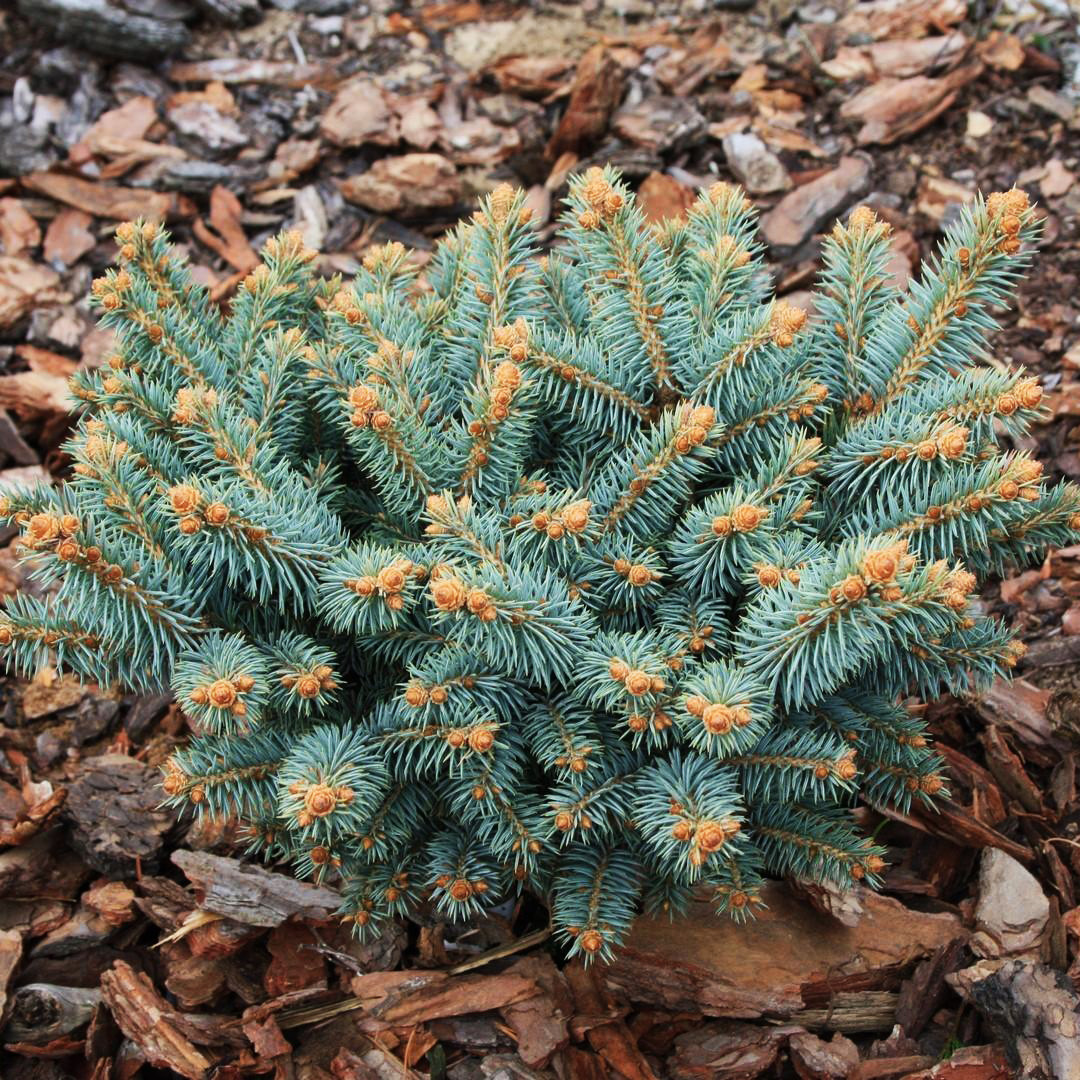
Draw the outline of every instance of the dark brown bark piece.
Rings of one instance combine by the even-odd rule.
[[[134,14],[104,0],[19,0],[18,9],[23,16],[53,32],[59,40],[108,57],[139,61],[144,61],[179,51],[189,42],[190,34],[183,22],[175,19],[163,19]]]
[[[0,408],[0,449],[11,458],[16,465],[26,466],[38,464],[40,460],[38,453],[24,439],[16,427],[14,422],[6,410]]]
[[[1010,839],[997,830],[986,825],[965,808],[952,800],[939,800],[932,811],[914,803],[908,814],[903,814],[894,808],[883,806],[876,808],[885,816],[908,825],[922,832],[939,837],[957,846],[975,848],[993,847],[1003,851],[1025,864],[1033,863],[1035,856],[1030,849]]]
[[[34,957],[24,964],[19,973],[19,979],[22,984],[43,983],[69,987],[93,989],[98,987],[102,974],[118,961],[123,961],[139,966],[142,962],[142,957],[132,950],[120,950],[108,944],[85,951],[58,957]]]
[[[623,78],[618,62],[603,45],[598,44],[586,52],[579,63],[568,105],[547,148],[547,157],[552,161],[564,152],[581,153],[606,132],[610,116],[621,100],[623,89]]]
[[[514,1031],[517,1041],[517,1052],[525,1063],[534,1068],[544,1068],[557,1051],[566,1047],[569,1041],[567,1019],[572,1012],[573,1002],[565,978],[546,954],[519,958],[508,971],[534,980],[545,992],[503,1008],[501,1014],[507,1025]]]
[[[147,734],[151,726],[164,715],[172,700],[172,694],[161,694],[141,697],[134,703],[124,719],[124,730],[133,741],[141,741]]]
[[[889,145],[926,127],[956,102],[958,89],[978,78],[985,68],[976,60],[937,79],[920,75],[904,79],[882,78],[845,102],[839,109],[840,116],[863,122],[856,141],[861,145],[875,144]]]
[[[921,1034],[940,1005],[947,988],[944,978],[958,967],[964,947],[963,939],[958,938],[939,948],[931,958],[920,963],[901,987],[895,1020],[907,1036],[916,1038]]]
[[[226,970],[230,961],[225,958],[200,956],[192,954],[185,941],[170,943],[162,951],[167,973],[163,982],[166,988],[182,1009],[192,1009],[212,1003],[225,989],[227,981]]]
[[[998,678],[988,691],[973,703],[975,709],[986,722],[1009,730],[1029,748],[1045,750],[1052,748],[1054,734],[1047,710],[1052,693],[1021,678],[1008,680]]]
[[[31,955],[35,958],[62,957],[88,950],[105,943],[115,930],[115,926],[88,908],[80,907],[72,914],[71,918],[53,930],[34,946]]]
[[[90,1020],[85,1039],[85,1057],[89,1062],[94,1063],[113,1058],[122,1040],[122,1035],[106,1005],[100,1000]]]
[[[88,760],[71,788],[64,814],[75,824],[70,843],[89,865],[100,872],[117,877],[134,877],[138,868],[152,872],[157,869],[166,834],[174,823],[173,813],[158,808],[162,797],[158,771],[126,755],[110,754]]]
[[[289,1054],[293,1047],[284,1037],[274,1017],[270,1016],[261,1021],[246,1021],[242,1026],[257,1055],[264,1060]]]
[[[81,210],[94,216],[120,221],[141,217],[161,220],[176,214],[181,204],[174,193],[159,191],[149,191],[86,180],[80,177],[56,172],[36,172],[19,178],[21,185],[28,190]]]
[[[379,1072],[374,1068],[365,1063],[361,1056],[346,1048],[342,1048],[334,1058],[330,1065],[332,1075],[337,1080],[381,1080]]]
[[[113,927],[118,927],[130,922],[136,917],[134,892],[122,882],[97,881],[82,897],[82,904],[98,915]]]
[[[564,974],[570,987],[576,1007],[573,1023],[578,1031],[584,1030],[588,1042],[616,1073],[631,1080],[656,1080],[655,1074],[639,1048],[594,968],[586,970],[580,961],[574,961],[566,967]]]
[[[828,1042],[809,1032],[795,1032],[788,1039],[788,1054],[799,1080],[841,1080],[849,1076],[851,1069],[859,1062],[859,1050],[853,1042],[841,1034],[836,1034]]]
[[[985,751],[988,768],[1006,793],[1018,801],[1028,813],[1039,814],[1043,812],[1042,797],[1038,787],[1027,774],[1021,759],[1011,748],[997,727],[991,723],[979,737]]]
[[[289,920],[275,928],[267,939],[266,946],[272,958],[264,976],[264,986],[269,996],[276,997],[293,991],[315,988],[327,988],[327,967],[325,958],[314,949],[319,939],[306,924]]]
[[[53,899],[75,899],[82,885],[90,875],[84,864],[61,844],[65,830],[58,827],[37,834],[21,846],[0,852],[0,897],[11,899],[27,899],[47,895]]]
[[[0,845],[6,846],[23,844],[50,823],[56,816],[67,798],[67,789],[57,788],[51,795],[14,816],[14,820],[0,824]]]
[[[667,1060],[668,1076],[673,1080],[739,1080],[760,1075],[773,1066],[791,1029],[760,1026],[738,1021],[714,1021],[677,1037],[675,1053]]]
[[[870,1060],[859,1063],[848,1076],[847,1080],[897,1080],[934,1064],[934,1059],[921,1055],[907,1055],[909,1056]]]
[[[560,1056],[560,1061],[569,1080],[609,1080],[610,1074],[603,1060],[598,1055],[570,1045]]]
[[[434,1018],[463,1015],[506,1007],[537,995],[538,988],[535,980],[515,974],[504,973],[492,975],[466,975],[435,980],[402,997],[372,1011],[381,1023],[398,1027],[419,1024]]]

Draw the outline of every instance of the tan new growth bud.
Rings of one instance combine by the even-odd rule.
[[[189,485],[183,484],[169,488],[169,499],[173,510],[179,514],[189,514],[198,507],[200,500],[200,495],[197,489]]]
[[[494,370],[494,381],[497,386],[505,387],[512,390],[517,388],[521,382],[521,369],[511,361],[502,361]]]
[[[377,407],[379,399],[376,389],[366,384],[362,383],[351,388],[348,395],[349,403],[358,410],[369,413]]]
[[[589,525],[589,515],[592,503],[588,500],[580,500],[566,506],[561,513],[563,522],[568,531],[575,534],[582,534]]]
[[[781,583],[782,577],[781,569],[776,566],[772,565],[762,565],[757,568],[757,580],[762,587],[771,588],[778,586]]]
[[[46,513],[39,513],[32,516],[27,524],[26,531],[27,538],[34,543],[44,543],[57,538],[61,531],[62,524],[60,518],[54,515]]]
[[[964,428],[952,428],[938,436],[938,446],[943,456],[951,460],[955,460],[966,454],[968,429]]]
[[[732,521],[736,530],[742,532],[750,532],[757,528],[768,515],[768,511],[752,504],[743,504],[735,508],[732,514]]]
[[[516,197],[515,189],[509,183],[502,183],[497,186],[489,197],[489,207],[492,220],[497,224],[505,223]]]
[[[430,590],[433,601],[438,609],[445,612],[451,612],[459,610],[465,605],[467,594],[465,584],[455,577],[441,577],[437,580],[433,580],[430,586]]]
[[[317,697],[322,689],[320,680],[313,674],[309,673],[300,676],[296,681],[294,685],[295,692],[301,697],[307,699],[313,699]]]
[[[850,230],[857,232],[865,231],[871,228],[876,224],[878,220],[873,210],[869,207],[860,205],[853,209],[848,220],[848,226]]]
[[[468,745],[474,752],[481,753],[487,753],[495,746],[495,733],[489,727],[481,727],[472,731],[468,737]]]
[[[603,948],[604,942],[603,936],[598,930],[590,929],[581,934],[579,938],[579,942],[582,949],[587,953],[594,954],[598,952]]]
[[[714,703],[706,706],[701,715],[703,725],[710,734],[717,735],[726,735],[731,731],[734,724],[734,717],[732,711],[728,706],[718,703]]]
[[[1019,383],[1015,388],[1014,392],[1022,405],[1027,408],[1036,408],[1043,399],[1043,388],[1036,379],[1027,379]]]
[[[890,582],[894,579],[897,572],[899,563],[897,551],[891,547],[886,549],[870,552],[865,558],[862,568],[864,576],[871,582],[882,584]]]
[[[237,701],[237,691],[233,683],[226,679],[218,679],[210,685],[207,691],[208,703],[219,709],[230,708]]]
[[[332,813],[336,807],[339,800],[335,791],[325,784],[317,784],[310,787],[304,795],[304,809],[314,818],[324,817]]]
[[[227,506],[222,503],[214,503],[207,507],[204,515],[207,522],[211,525],[218,527],[226,525],[230,519],[230,512]]]
[[[1021,217],[1030,207],[1030,200],[1026,192],[1015,187],[1006,191],[992,193],[987,199],[987,209],[991,217]]]

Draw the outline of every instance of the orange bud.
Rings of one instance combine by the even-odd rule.
[[[948,459],[953,460],[962,457],[966,450],[967,429],[957,428],[949,431],[940,436],[938,442],[941,453]]]
[[[439,610],[447,612],[459,610],[466,604],[466,590],[464,585],[458,578],[441,578],[431,584],[432,599]]]
[[[591,508],[591,502],[587,500],[581,500],[567,506],[562,512],[562,519],[567,529],[573,533],[579,534],[587,528],[589,521],[589,512]]]
[[[750,504],[742,504],[733,511],[732,520],[735,528],[741,532],[748,532],[757,528],[769,513],[763,508]]]
[[[702,713],[702,723],[711,734],[718,735],[727,735],[732,729],[734,719],[732,712],[726,705],[717,703],[708,705]]]
[[[475,588],[470,590],[467,596],[466,603],[467,608],[473,615],[480,615],[493,603],[485,590]]]
[[[696,838],[698,845],[703,852],[710,854],[722,847],[727,837],[725,829],[719,822],[707,821],[700,823],[696,831]]]
[[[222,503],[214,503],[206,508],[205,515],[206,521],[211,525],[219,527],[227,524],[230,517],[230,512],[227,506]]]
[[[404,695],[404,699],[407,704],[414,708],[419,708],[428,703],[429,697],[428,691],[421,685],[417,683],[413,683],[407,687]]]
[[[514,389],[520,385],[522,376],[520,368],[511,361],[504,361],[495,367],[494,376],[494,381],[498,385]]]
[[[237,701],[237,692],[232,682],[225,679],[218,679],[209,687],[208,694],[209,703],[218,708],[229,708]]]
[[[590,929],[580,935],[579,940],[582,949],[590,954],[594,954],[598,952],[603,948],[604,940],[602,935],[598,930]]]
[[[321,690],[321,685],[319,680],[312,674],[304,674],[296,681],[294,689],[299,696],[306,699],[312,699],[318,696]]]
[[[484,727],[475,729],[469,736],[468,741],[469,747],[474,751],[478,753],[486,753],[490,751],[495,744],[495,734],[490,728]]]
[[[778,567],[771,565],[766,565],[758,568],[757,573],[757,580],[762,587],[771,588],[779,585],[782,579],[781,571]]]
[[[898,567],[898,560],[895,552],[891,549],[870,552],[866,557],[862,566],[863,574],[871,581],[878,583],[886,583],[892,581],[896,574]]]
[[[1016,386],[1015,393],[1024,407],[1034,408],[1039,405],[1043,397],[1043,390],[1038,381],[1031,379],[1023,381]]]

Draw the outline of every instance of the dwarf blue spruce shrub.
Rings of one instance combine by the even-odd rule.
[[[439,245],[422,278],[400,244],[371,249],[353,282],[317,280],[297,234],[276,237],[223,316],[151,222],[119,227],[120,267],[95,283],[94,298],[120,346],[101,370],[80,372],[72,383],[83,408],[68,446],[75,470],[67,484],[11,495],[4,507],[46,592],[14,596],[0,618],[0,648],[22,673],[54,661],[87,678],[147,691],[169,685],[197,734],[167,764],[163,787],[172,805],[243,820],[252,851],[342,887],[343,913],[362,931],[428,904],[447,919],[464,919],[517,889],[542,897],[568,953],[608,957],[640,910],[678,912],[699,888],[735,919],[754,912],[763,874],[877,884],[884,852],[853,827],[855,802],[904,807],[944,795],[941,762],[929,744],[916,699],[977,688],[1014,665],[1023,647],[970,603],[979,579],[1078,538],[1080,491],[1046,484],[1037,460],[997,446],[1041,415],[1038,380],[983,363],[994,318],[1026,264],[1036,225],[1024,192],[1000,192],[967,208],[906,293],[889,283],[889,226],[861,207],[826,238],[814,316],[771,298],[751,205],[738,188],[716,183],[681,220],[650,227],[616,173],[594,169],[573,180],[556,252],[542,256],[522,194],[501,186]]]

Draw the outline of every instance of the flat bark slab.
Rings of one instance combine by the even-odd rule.
[[[711,903],[694,903],[685,920],[639,919],[612,965],[603,972],[607,985],[619,998],[719,1017],[750,1019],[765,1016],[787,1018],[807,1008],[823,1007],[836,992],[883,989],[894,974],[967,933],[958,918],[950,914],[927,914],[909,910],[895,900],[866,891],[859,896],[866,912],[855,926],[847,926],[815,910],[775,884],[761,891],[768,907],[743,926],[715,915]]]
[[[341,904],[340,895],[334,890],[298,880],[284,874],[273,873],[259,866],[204,852],[177,850],[171,856],[172,862],[182,870],[201,895],[199,906],[203,909],[251,926],[274,927],[293,916],[317,920],[330,918]]]

